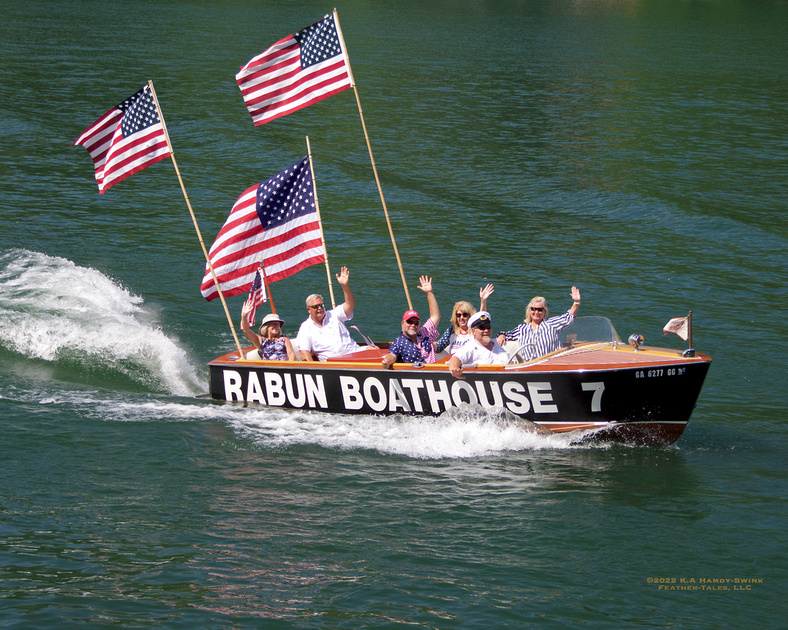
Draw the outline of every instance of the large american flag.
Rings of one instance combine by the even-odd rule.
[[[132,96],[107,112],[92,125],[74,142],[72,146],[82,145],[89,153],[94,163],[95,173],[100,195],[110,187],[137,172],[171,155],[166,139],[164,129],[157,112],[150,86],[147,85]]]
[[[249,61],[236,76],[245,103],[256,126],[296,111],[352,87],[349,71],[338,33],[335,14],[328,14],[320,21],[281,40]]]
[[[237,295],[250,290],[254,273],[262,258],[269,283],[285,278],[311,265],[325,262],[325,254],[320,231],[309,160],[308,156],[264,182],[250,187],[237,200],[209,252],[209,258],[225,296]],[[206,272],[201,285],[201,294],[210,301],[219,295],[209,269],[206,263]]]

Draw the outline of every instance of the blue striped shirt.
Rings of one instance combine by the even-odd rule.
[[[503,333],[507,340],[517,341],[521,345],[530,344],[523,349],[524,360],[530,360],[557,350],[560,346],[559,337],[559,332],[570,325],[575,317],[569,312],[545,320],[534,330],[530,323],[524,323],[509,331]]]

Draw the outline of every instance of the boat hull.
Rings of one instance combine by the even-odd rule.
[[[482,366],[464,369],[465,380],[452,377],[446,364],[417,366],[396,363],[394,370],[383,370],[372,349],[348,359],[321,363],[238,360],[235,352],[210,362],[210,397],[227,402],[260,404],[273,407],[316,410],[330,413],[438,415],[464,403],[478,404],[485,408],[500,407],[555,432],[583,431],[595,439],[662,445],[674,443],[685,430],[712,360],[706,355],[683,358],[678,351],[650,350],[636,351],[609,346],[565,352],[535,363],[515,366]]]

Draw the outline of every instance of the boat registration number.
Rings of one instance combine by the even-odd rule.
[[[636,378],[652,378],[656,377],[681,375],[685,374],[687,368],[657,368],[659,369],[645,370],[638,370],[634,373]]]

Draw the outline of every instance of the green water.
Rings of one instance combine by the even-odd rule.
[[[141,2],[113,4],[86,1],[4,3],[0,10],[0,616],[1,627],[404,627],[451,628],[544,627],[777,628],[785,624],[786,483],[786,200],[788,196],[788,5],[781,2],[353,2],[337,6],[414,308],[426,309],[417,276],[431,274],[446,322],[453,301],[476,298],[480,284],[495,283],[489,309],[501,327],[517,324],[530,297],[543,294],[554,312],[567,307],[573,283],[583,291],[582,314],[610,316],[622,337],[638,332],[652,345],[683,347],[681,339],[661,335],[666,320],[693,311],[694,346],[715,359],[687,432],[669,449],[573,444],[562,436],[540,437],[470,415],[444,418],[346,417],[218,405],[195,397],[208,391],[206,362],[234,347],[221,305],[200,298],[203,258],[171,161],[159,163],[98,196],[89,155],[71,144],[90,123],[152,78],[202,233],[209,246],[239,194],[304,156],[309,135],[332,269],[347,264],[358,305],[354,323],[377,340],[394,337],[405,299],[351,90],[262,127],[253,127],[233,77],[242,64],[280,38],[319,19],[333,7],[312,2]],[[325,270],[316,266],[271,287],[286,334],[295,335],[308,293],[328,293]],[[228,300],[233,320],[239,317],[242,297]]]

